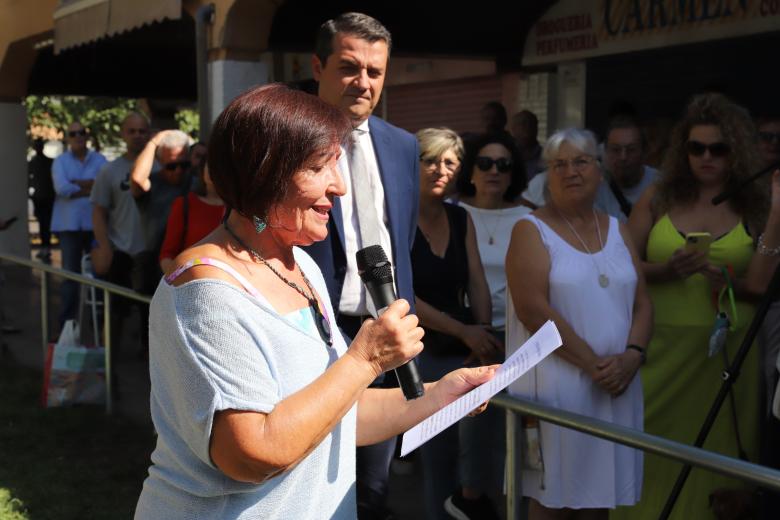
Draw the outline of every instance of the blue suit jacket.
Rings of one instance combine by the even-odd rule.
[[[419,200],[419,148],[415,136],[372,115],[369,120],[369,131],[376,156],[385,196],[389,231],[393,252],[392,262],[395,267],[395,278],[399,297],[407,300],[414,310],[414,294],[410,253],[415,237]],[[343,221],[340,201],[337,197],[332,208],[327,239],[305,248],[320,268],[326,282],[334,310],[338,312],[340,297],[346,272],[346,261]]]

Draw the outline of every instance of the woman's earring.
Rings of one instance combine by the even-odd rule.
[[[253,215],[252,219],[256,233],[259,234],[263,232],[266,229],[267,225],[266,221],[262,218]]]

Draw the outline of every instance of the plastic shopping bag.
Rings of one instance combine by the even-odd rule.
[[[42,403],[45,407],[64,406],[75,404],[99,404],[105,402],[106,387],[105,378],[105,349],[101,347],[86,347],[81,345],[78,323],[74,320],[68,320],[65,324],[57,343],[49,345],[44,373],[44,382],[42,394]]]

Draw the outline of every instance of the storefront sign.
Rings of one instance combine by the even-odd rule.
[[[604,0],[589,2],[577,0],[563,0],[552,7],[533,27],[526,40],[523,61],[524,66],[575,60],[606,55],[776,31],[780,31],[780,0]]]

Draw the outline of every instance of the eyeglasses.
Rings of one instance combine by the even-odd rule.
[[[594,163],[596,159],[590,156],[582,156],[567,160],[557,160],[548,162],[548,166],[554,173],[561,173],[565,172],[568,166],[571,166],[572,170],[578,173],[581,173],[587,169],[587,167]]]
[[[460,165],[460,162],[449,160],[451,159],[445,159],[427,158],[421,157],[420,159],[423,164],[425,168],[430,168],[434,167],[438,165],[442,165],[444,169],[454,173]]]
[[[179,167],[183,170],[187,170],[191,165],[191,161],[174,161],[176,162],[171,162],[164,165],[164,169],[170,171],[174,171]]]
[[[724,157],[728,155],[730,151],[730,147],[725,142],[717,142],[709,144],[705,144],[694,140],[689,140],[686,144],[688,154],[695,157],[702,157],[708,149],[710,154],[713,157]]]
[[[485,156],[477,156],[475,159],[475,164],[480,171],[487,172],[495,165],[498,172],[503,173],[507,173],[511,171],[512,167],[512,163],[510,159],[504,158],[493,159]]]
[[[758,133],[758,135],[760,140],[769,143],[776,141],[780,142],[780,132],[774,132],[762,131]]]
[[[68,131],[68,136],[71,137],[81,136],[83,137],[87,135],[87,133],[86,129],[80,129],[82,130]]]

